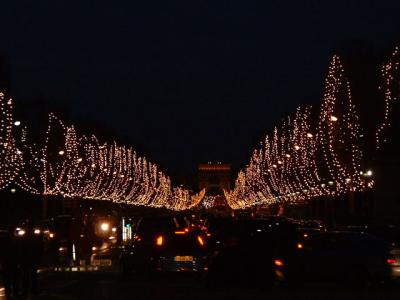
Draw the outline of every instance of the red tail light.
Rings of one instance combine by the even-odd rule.
[[[164,237],[161,235],[157,237],[156,240],[156,245],[158,246],[162,246],[164,243]]]
[[[395,258],[394,257],[391,257],[387,258],[386,262],[389,264],[395,264],[397,262]]]
[[[277,259],[274,260],[274,265],[280,267],[284,266],[284,264],[281,260]]]

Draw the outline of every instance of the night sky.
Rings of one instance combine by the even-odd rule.
[[[20,110],[30,106],[34,98],[40,98],[59,114],[67,116],[79,127],[79,123],[92,122],[94,134],[98,128],[106,128],[115,134],[115,139],[129,143],[181,182],[196,170],[197,162],[220,161],[232,163],[235,168],[243,166],[264,133],[275,125],[283,116],[294,111],[299,104],[318,102],[321,98],[324,76],[330,58],[334,53],[360,47],[387,54],[400,38],[400,1],[260,1],[256,4],[251,1],[106,1],[102,0],[92,1],[24,1],[18,0],[0,4],[0,56],[3,62],[1,73],[8,74],[10,92]]]

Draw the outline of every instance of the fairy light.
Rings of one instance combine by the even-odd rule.
[[[133,149],[125,146],[121,146],[114,142],[110,143],[102,143],[94,136],[79,136],[73,126],[67,126],[54,115],[50,114],[44,141],[34,145],[25,143],[25,157],[21,174],[18,178],[17,184],[22,188],[32,193],[46,195],[61,195],[65,197],[112,201],[112,202],[155,207],[163,207],[173,210],[182,210],[189,209],[198,205],[206,194],[204,190],[195,195],[184,188],[174,188],[170,180],[164,173],[160,172],[155,164],[148,162],[144,157],[138,157]],[[62,140],[54,138],[59,135],[63,136]]]
[[[0,157],[1,161],[0,168],[0,189],[6,188],[17,176],[20,170],[22,159],[22,152],[18,149],[17,149],[14,137],[14,130],[13,125],[17,126],[21,125],[19,121],[13,122],[13,102],[11,98],[6,100],[4,93],[0,92]]]
[[[247,167],[238,173],[233,191],[224,191],[228,203],[232,209],[241,209],[261,204],[286,203],[300,203],[316,197],[327,196],[333,197],[356,191],[363,191],[374,186],[373,174],[371,170],[365,171],[365,151],[361,140],[365,135],[360,126],[360,118],[352,99],[350,84],[345,75],[343,66],[338,56],[333,56],[325,81],[325,89],[321,104],[315,110],[311,107],[298,108],[294,116],[286,118],[279,126],[275,128],[272,135],[266,137],[260,148],[255,150]],[[392,56],[391,66],[386,65],[384,76],[387,80],[386,87],[394,84],[394,72],[398,65],[398,48]],[[385,123],[377,133],[377,137],[382,133],[389,115],[387,108],[384,117]],[[385,92],[392,97],[386,99],[387,107],[393,102],[393,92]],[[382,138],[376,138],[378,143]]]
[[[375,133],[375,137],[376,147],[379,150],[386,141],[385,134],[386,130],[390,125],[390,118],[393,104],[398,100],[395,90],[398,92],[400,81],[399,73],[400,61],[400,54],[399,47],[396,47],[393,52],[388,62],[383,65],[381,69],[382,85],[380,89],[383,95],[384,101],[384,107],[383,118]]]
[[[235,209],[248,207],[261,204],[284,203],[298,203],[322,196],[336,196],[352,191],[361,191],[374,186],[373,172],[365,167],[365,150],[361,141],[367,133],[363,132],[360,125],[360,119],[353,101],[349,82],[345,75],[343,66],[338,56],[333,56],[328,69],[322,103],[317,107],[298,108],[295,114],[283,120],[253,153],[246,168],[238,173],[233,191],[224,191],[228,204]],[[79,135],[73,126],[67,126],[53,114],[49,115],[48,126],[43,141],[36,143],[28,142],[26,128],[18,128],[19,137],[22,147],[17,150],[14,131],[21,125],[21,121],[14,121],[12,113],[12,99],[5,99],[4,94],[0,93],[0,153],[3,163],[0,167],[0,189],[14,182],[23,189],[32,193],[46,195],[61,195],[65,197],[78,197],[86,199],[105,200],[113,202],[181,210],[193,208],[201,203],[205,196],[205,190],[195,194],[181,187],[173,187],[170,178],[160,171],[156,165],[139,156],[133,149],[113,142],[102,143],[94,136]],[[397,99],[397,91],[399,82],[399,49],[396,47],[390,59],[382,68],[384,107],[383,118],[375,133],[376,146],[378,150],[386,140],[385,132],[390,123],[390,118],[393,104]],[[212,198],[206,198],[205,203],[212,203]]]

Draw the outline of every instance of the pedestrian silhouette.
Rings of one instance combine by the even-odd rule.
[[[42,258],[44,245],[43,244],[43,236],[41,230],[37,228],[32,224],[28,222],[29,223],[25,223],[26,233],[21,239],[20,247],[20,259],[19,261],[21,270],[22,278],[22,294],[26,296],[32,294],[36,294],[39,292],[38,279],[38,274],[37,274]]]
[[[3,274],[3,279],[5,290],[6,298],[10,299],[13,297],[18,297],[20,293],[20,281],[18,261],[18,253],[17,238],[14,233],[14,229],[10,228],[1,232],[0,241],[0,263],[2,267]]]

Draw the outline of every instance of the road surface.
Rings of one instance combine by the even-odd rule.
[[[400,285],[396,284],[392,286],[366,289],[362,290],[353,290],[332,286],[310,286],[294,291],[280,289],[268,290],[252,287],[228,287],[216,290],[207,288],[204,278],[189,274],[169,274],[159,275],[152,278],[142,278],[134,276],[123,278],[115,271],[108,272],[48,272],[40,274],[41,288],[41,294],[30,299],[39,300],[67,300],[94,299],[98,300],[115,299],[198,299],[291,299],[373,299],[400,299]],[[0,295],[1,300],[6,299]]]

